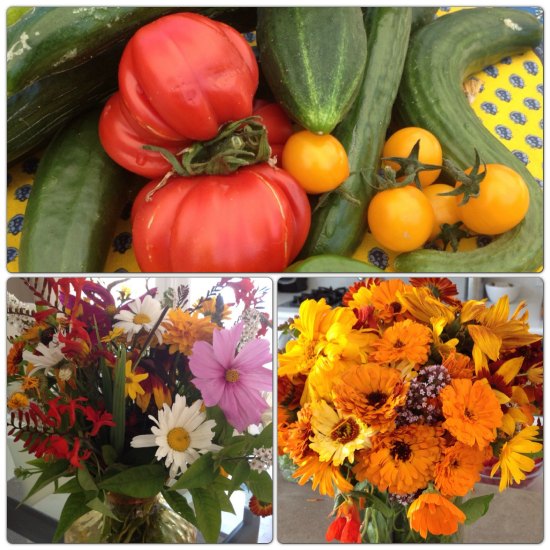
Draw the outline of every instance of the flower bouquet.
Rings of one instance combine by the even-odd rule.
[[[447,278],[413,278],[407,283],[400,279],[367,279],[350,286],[338,307],[329,307],[324,299],[303,301],[298,316],[280,328],[291,337],[278,359],[278,450],[295,464],[293,475],[301,485],[311,481],[312,489],[334,498],[333,520],[326,533],[326,539],[347,542],[455,542],[461,538],[463,524],[470,524],[486,513],[493,495],[475,496],[475,486],[485,465],[492,463],[491,475],[500,474],[500,491],[523,480],[542,453],[542,433],[534,418],[542,412],[542,372],[541,337],[530,332],[524,302],[511,316],[507,295],[490,307],[485,300],[458,301],[456,286]]]
[[[219,540],[222,511],[235,513],[229,496],[239,489],[252,494],[249,505],[256,514],[270,513],[272,497],[272,432],[270,399],[272,388],[270,340],[265,336],[271,329],[270,316],[262,310],[267,289],[257,288],[250,278],[221,278],[204,296],[190,305],[188,285],[182,285],[157,298],[157,289],[147,289],[143,295],[133,299],[119,281],[108,286],[86,278],[25,279],[36,297],[36,311],[31,313],[20,334],[12,338],[8,359],[8,435],[22,441],[25,450],[35,457],[25,468],[17,468],[18,477],[38,476],[27,498],[51,483],[57,493],[68,493],[54,539],[72,542],[188,542],[195,539],[197,528],[207,543]]]

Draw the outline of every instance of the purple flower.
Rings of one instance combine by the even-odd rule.
[[[218,330],[214,332],[212,345],[201,340],[194,344],[189,363],[190,369],[194,376],[192,382],[201,392],[204,403],[207,407],[218,405],[225,415],[228,422],[240,432],[244,431],[249,425],[261,423],[261,415],[269,406],[260,394],[261,391],[272,391],[272,371],[262,366],[272,360],[268,341],[255,339],[247,342],[238,353],[236,352],[243,329],[243,323],[239,323],[231,329]]]

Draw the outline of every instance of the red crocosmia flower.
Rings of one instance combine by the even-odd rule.
[[[64,439],[61,435],[53,434],[45,441],[45,449],[44,454],[52,455],[56,458],[60,459],[67,458],[69,454],[69,445],[66,439]]]
[[[89,458],[91,454],[91,450],[84,450],[81,455],[79,455],[80,447],[81,443],[78,437],[74,439],[74,444],[72,449],[66,458],[68,458],[71,465],[77,468],[81,468],[85,465],[82,463]]]
[[[93,426],[89,433],[90,436],[96,436],[101,428],[101,427],[106,426],[116,426],[112,419],[112,414],[105,411],[98,411],[94,409],[90,406],[85,406],[84,412],[86,419],[92,422]]]
[[[337,509],[335,519],[328,528],[326,534],[326,540],[329,542],[335,539],[343,543],[361,543],[361,537],[360,532],[361,524],[358,504],[351,500],[345,500]]]
[[[79,397],[74,399],[70,400],[68,404],[64,404],[59,406],[59,412],[62,414],[68,414],[69,418],[69,423],[70,427],[73,427],[76,421],[76,411],[79,410],[83,412],[85,411],[85,408],[78,403],[87,401],[87,398],[83,397]]]

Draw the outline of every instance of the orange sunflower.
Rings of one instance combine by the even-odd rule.
[[[372,357],[375,361],[382,363],[390,363],[405,360],[417,364],[423,364],[427,361],[432,339],[432,334],[429,328],[423,325],[409,320],[405,320],[394,324],[386,329],[379,340],[372,343],[374,350]]]
[[[477,447],[471,447],[460,442],[458,442],[453,445],[443,450],[442,458],[435,467],[435,485],[440,492],[446,496],[465,496],[474,486],[480,480],[480,472],[483,467],[483,463],[486,457],[486,453]]]
[[[173,354],[178,351],[186,355],[191,353],[193,346],[196,341],[205,341],[211,344],[214,330],[220,327],[213,323],[210,318],[201,318],[197,312],[191,313],[178,309],[171,309],[167,315],[167,319],[161,324],[165,329],[163,336],[164,343],[169,344],[169,353]]]
[[[436,493],[423,493],[411,504],[407,512],[407,516],[412,529],[420,533],[423,538],[427,538],[428,533],[435,535],[451,535],[457,531],[459,523],[464,523],[466,516],[460,509],[447,499]]]
[[[372,439],[372,449],[357,452],[355,465],[353,471],[358,481],[367,480],[377,486],[380,491],[387,491],[397,494],[404,494],[413,493],[426,487],[429,482],[433,477],[435,466],[439,459],[441,442],[438,431],[435,427],[424,425],[408,425],[399,428],[394,431],[378,435]]]
[[[381,432],[393,429],[395,418],[397,414],[397,408],[405,404],[409,383],[404,383],[398,370],[381,366],[376,363],[368,363],[357,366],[346,372],[334,386],[334,403],[337,409],[345,416],[355,416],[368,425]]]
[[[496,438],[496,429],[501,425],[503,414],[497,398],[487,381],[483,379],[474,381],[467,379],[455,379],[440,392],[440,397],[442,404],[442,411],[445,418],[443,425],[456,439],[470,446],[477,445],[481,448],[485,447]]]

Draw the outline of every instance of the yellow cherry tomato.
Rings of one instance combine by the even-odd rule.
[[[424,188],[423,193],[428,199],[432,207],[434,214],[434,224],[428,240],[433,240],[440,233],[442,224],[454,224],[460,221],[457,203],[455,196],[442,196],[441,194],[453,191],[455,189],[450,185],[439,183],[434,183]]]
[[[424,129],[417,127],[405,127],[392,134],[385,143],[382,153],[382,157],[394,157],[407,158],[411,153],[416,143],[420,140],[418,159],[423,164],[442,165],[442,148],[437,138],[430,132]],[[436,181],[440,174],[441,170],[423,170],[418,173],[419,180],[422,186],[425,187]],[[382,165],[388,165],[397,172],[400,167],[396,162],[388,161],[383,161]]]
[[[367,214],[370,231],[378,242],[384,247],[395,252],[406,252],[414,250],[424,245],[430,236],[434,222],[434,214],[428,198],[415,185],[384,190],[374,196],[369,205]]]
[[[308,194],[317,194],[333,190],[341,184],[349,175],[350,170],[347,154],[342,144],[333,136],[329,134],[319,135],[306,130],[292,134],[286,142],[282,154],[282,167],[294,177]]]
[[[514,170],[502,164],[487,164],[485,177],[481,180],[479,195],[475,197],[470,197],[466,204],[460,205],[463,195],[458,195],[455,199],[458,205],[458,211],[460,218],[466,227],[475,232],[486,235],[495,235],[500,234],[511,229],[521,222],[527,213],[529,205],[529,190],[522,177]]]

